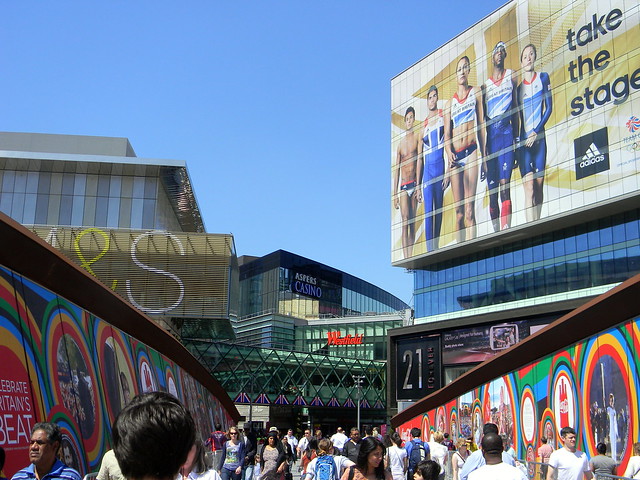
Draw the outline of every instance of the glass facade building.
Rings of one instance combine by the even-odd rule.
[[[635,209],[626,212],[485,250],[480,252],[436,263],[423,270],[415,270],[415,310],[417,319],[429,318],[433,320],[453,316],[458,312],[474,309],[487,310],[513,308],[534,302],[538,305],[570,296],[589,296],[596,292],[604,291],[640,272],[640,210]]]
[[[240,257],[240,317],[236,327],[238,341],[248,345],[291,349],[299,347],[308,352],[314,351],[316,345],[306,344],[295,330],[311,321],[321,319],[335,319],[360,315],[398,312],[409,308],[404,302],[387,292],[363,280],[336,269],[289,252],[280,250],[260,258]],[[341,321],[328,321],[338,329]]]

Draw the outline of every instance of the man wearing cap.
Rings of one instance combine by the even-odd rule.
[[[516,76],[512,70],[504,68],[507,55],[505,42],[499,41],[493,49],[492,60],[493,68],[491,77],[483,84],[483,96],[485,105],[486,125],[486,151],[487,155],[484,160],[482,172],[487,182],[487,187],[489,191],[489,209],[494,231],[498,231],[510,228],[511,224],[512,207],[510,193],[510,184],[512,171],[515,166],[515,149],[518,139],[517,83]],[[502,202],[500,206],[498,196]]]
[[[425,218],[425,234],[428,253],[438,248],[442,219],[443,192],[448,183],[448,176],[445,184],[444,171],[444,120],[443,111],[438,108],[438,88],[433,84],[427,91],[427,101],[428,113],[424,123],[422,139],[423,145],[423,162],[418,161],[418,180],[423,186],[422,200],[424,204]]]
[[[526,475],[522,471],[515,467],[503,462],[502,456],[503,448],[503,441],[501,437],[495,433],[489,433],[483,436],[481,444],[483,456],[486,464],[470,473],[468,477],[469,480],[492,480],[496,479],[507,480],[528,480]]]

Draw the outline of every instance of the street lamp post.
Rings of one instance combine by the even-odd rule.
[[[362,386],[362,382],[366,376],[363,375],[351,375],[356,385],[357,389],[357,427],[360,432],[361,415],[360,414],[361,402]]]

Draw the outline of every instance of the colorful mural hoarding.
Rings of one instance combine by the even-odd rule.
[[[422,427],[424,437],[436,428],[448,433],[454,439],[473,436],[475,442],[480,442],[483,424],[490,422],[495,423],[513,446],[519,459],[535,460],[541,437],[546,436],[554,449],[561,446],[559,432],[563,426],[573,426],[580,434],[580,447],[591,457],[597,454],[595,445],[604,441],[612,458],[619,462],[623,472],[632,453],[632,444],[637,441],[640,432],[638,395],[639,391],[640,362],[636,353],[640,343],[640,319],[635,319],[578,344],[574,345],[478,387],[451,401],[409,421],[399,427],[401,434],[408,440],[408,431],[414,426]]]
[[[609,2],[554,0],[513,0],[393,79],[391,90],[391,203],[392,263],[419,266],[434,261],[441,249],[521,228],[638,194],[639,180],[638,168],[640,131],[640,47],[636,39],[640,18],[635,4],[619,0]]]
[[[83,474],[97,470],[104,452],[109,448],[111,425],[118,413],[129,400],[138,393],[157,390],[168,391],[181,399],[193,414],[204,438],[217,420],[227,426],[233,421],[219,400],[170,359],[75,305],[19,275],[0,267],[0,404],[0,443],[7,455],[4,471],[9,477],[28,464],[28,451],[31,427],[39,421],[54,421],[62,427],[63,439],[61,453],[67,463]]]

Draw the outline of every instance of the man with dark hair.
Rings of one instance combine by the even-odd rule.
[[[465,462],[459,474],[459,480],[467,480],[470,473],[486,464],[484,456],[483,457],[482,442],[480,448],[470,455]],[[496,424],[492,423],[486,423],[483,428],[483,436],[490,434],[498,435],[498,428]],[[515,462],[513,457],[506,452],[502,451],[501,456],[504,463],[515,467]]]
[[[510,183],[515,161],[514,147],[517,143],[518,130],[517,91],[517,79],[513,70],[505,68],[505,60],[507,55],[505,42],[499,41],[494,48],[492,56],[492,75],[483,86],[486,120],[486,154],[483,165],[483,172],[486,178],[489,195],[489,207],[491,219],[495,232],[509,228],[511,224],[512,207],[510,193]]]
[[[206,445],[211,447],[211,451],[213,454],[213,465],[217,465],[219,464],[223,446],[227,439],[226,434],[222,429],[222,426],[218,421],[215,425],[215,431],[211,432],[211,433],[205,444]]]
[[[350,429],[350,437],[349,441],[345,443],[342,453],[345,456],[355,463],[357,463],[358,456],[360,447],[360,433],[358,428],[354,427]]]
[[[576,431],[570,427],[562,427],[560,434],[564,447],[554,451],[549,458],[549,466],[547,474],[547,480],[590,480],[593,476],[589,464],[588,458],[584,452],[577,450],[576,444],[577,440]]]
[[[411,441],[407,442],[405,446],[407,453],[408,464],[407,475],[407,480],[413,480],[418,464],[423,461],[431,459],[429,445],[421,440],[421,428],[413,427],[410,432],[412,437]]]
[[[114,451],[123,475],[129,480],[174,480],[180,469],[186,463],[191,450],[195,455],[195,424],[191,415],[176,397],[164,392],[152,392],[136,396],[120,413],[113,426]]]
[[[58,454],[61,446],[62,436],[58,425],[51,422],[41,422],[35,424],[31,432],[29,451],[29,457],[31,465],[17,472],[12,478],[12,480],[80,480],[81,476],[77,471],[67,466],[58,459]]]
[[[495,433],[486,433],[481,442],[482,453],[486,463],[469,474],[469,480],[491,480],[495,479],[508,480],[527,480],[527,476],[519,469],[503,462],[502,455],[504,448],[502,437]]]

